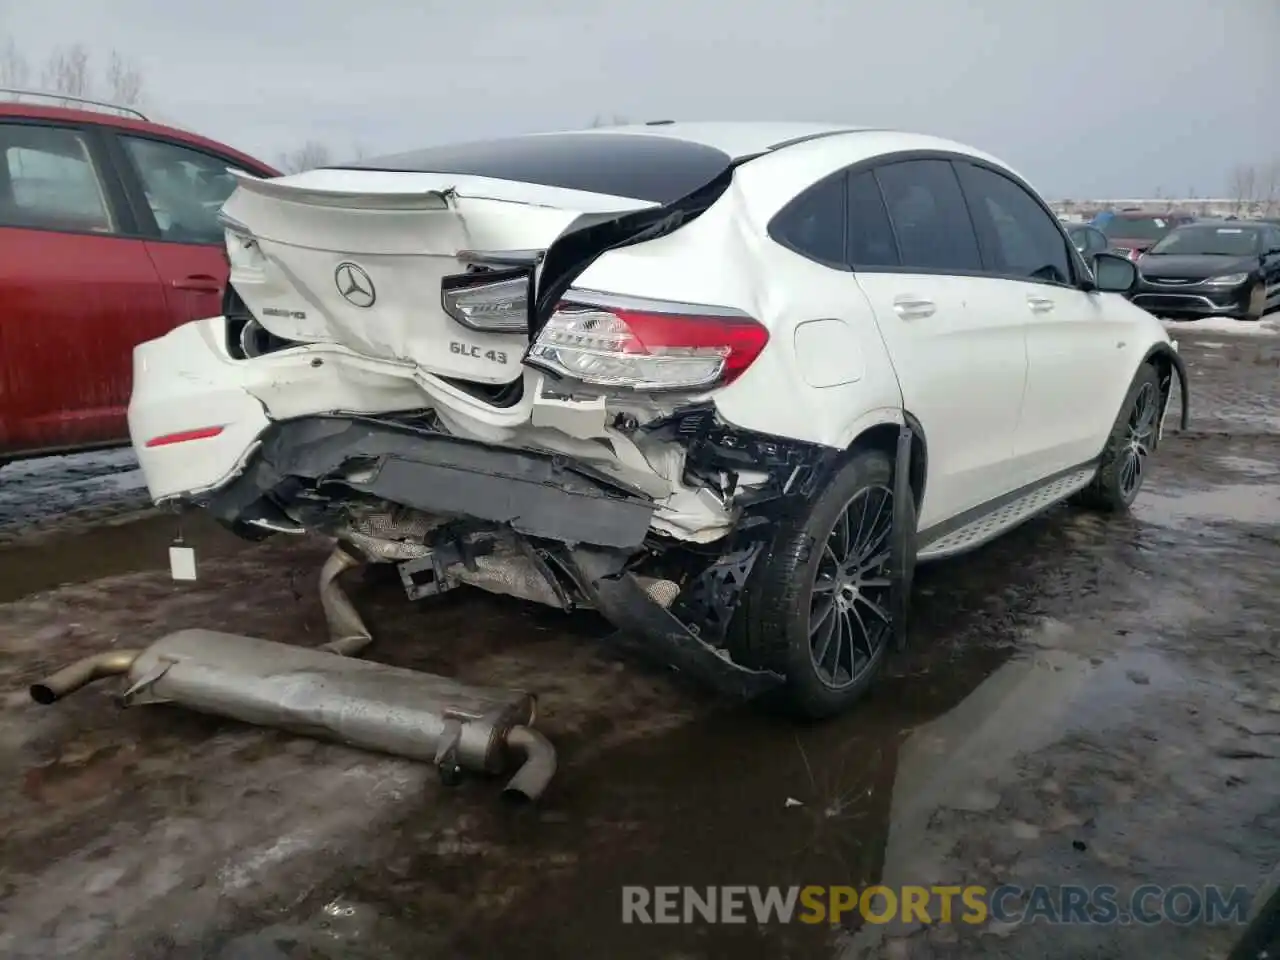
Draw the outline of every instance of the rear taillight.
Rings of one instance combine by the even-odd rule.
[[[727,384],[744,374],[768,343],[768,331],[749,315],[733,309],[618,297],[571,289],[566,293],[528,351],[526,361],[532,366],[597,387],[649,391],[706,389]]]

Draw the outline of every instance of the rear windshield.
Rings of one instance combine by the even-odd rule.
[[[1192,225],[1182,227],[1171,233],[1148,251],[1153,254],[1186,255],[1251,256],[1261,252],[1260,231],[1251,228]]]
[[[1157,240],[1168,233],[1176,224],[1169,219],[1159,217],[1125,218],[1115,217],[1100,227],[1109,239]]]
[[[574,133],[538,135],[442,146],[345,164],[341,169],[450,174],[487,177],[634,199],[662,205],[673,203],[713,181],[733,164],[729,154],[702,144],[673,138],[638,134]]]

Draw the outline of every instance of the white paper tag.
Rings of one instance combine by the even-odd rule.
[[[176,581],[193,581],[197,580],[195,553],[193,548],[184,546],[170,546],[169,551],[170,566],[172,579]]]

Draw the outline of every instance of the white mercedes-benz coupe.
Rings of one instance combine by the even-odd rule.
[[[222,212],[231,271],[222,315],[188,324],[137,348],[129,427],[153,500],[201,507],[247,538],[282,532],[325,535],[369,562],[396,563],[412,598],[467,584],[568,609],[593,608],[668,664],[746,696],[770,690],[810,717],[841,712],[864,691],[904,632],[914,564],[971,550],[1067,497],[1115,511],[1133,503],[1161,434],[1176,375],[1187,420],[1186,370],[1160,322],[1125,299],[1136,269],[1117,255],[1083,260],[1044,201],[1010,167],[976,149],[928,136],[831,124],[659,122],[436,147],[267,181],[243,174]]]

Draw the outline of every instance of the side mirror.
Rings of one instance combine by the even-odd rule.
[[[1137,281],[1137,269],[1133,262],[1122,256],[1108,252],[1103,252],[1096,255],[1093,266],[1096,289],[1103,292],[1129,293]]]

